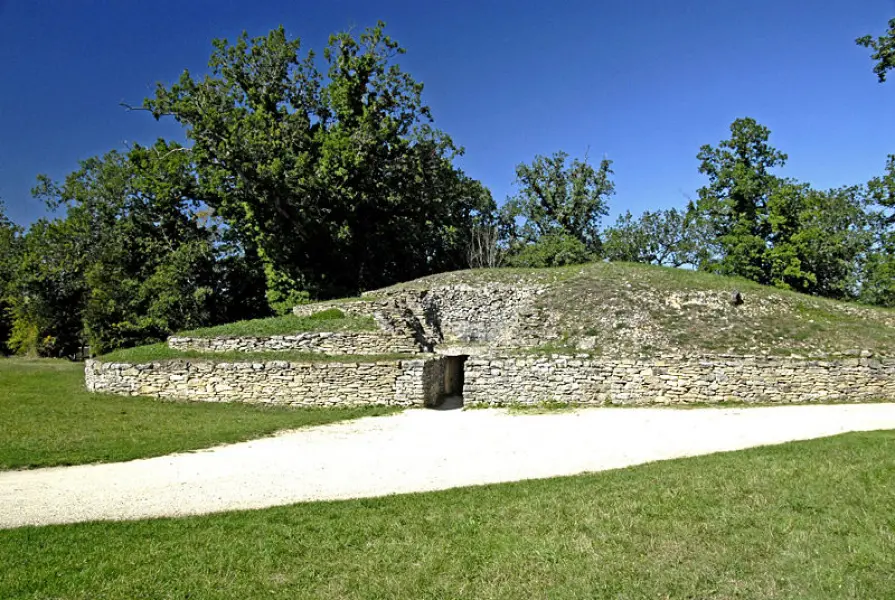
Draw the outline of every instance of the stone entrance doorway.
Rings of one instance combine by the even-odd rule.
[[[449,408],[460,408],[463,404],[464,364],[468,356],[463,355],[461,356],[447,356],[444,360],[444,373],[442,393],[443,400],[440,407],[444,409]]]

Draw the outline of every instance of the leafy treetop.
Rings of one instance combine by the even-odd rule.
[[[234,43],[216,39],[210,63],[211,73],[200,80],[186,72],[170,87],[159,84],[155,96],[144,102],[157,118],[170,114],[186,127],[202,200],[244,238],[252,241],[265,265],[269,301],[273,304],[295,302],[302,293],[317,297],[342,296],[438,271],[464,266],[470,233],[479,216],[495,209],[488,191],[453,166],[452,161],[461,151],[446,134],[432,127],[430,110],[421,100],[422,87],[394,61],[405,51],[385,33],[382,22],[355,37],[347,32],[332,36],[323,54],[326,72],[319,71],[313,51],[300,56],[300,39],[289,39],[282,27],[250,40],[244,32]]]
[[[875,61],[874,72],[878,77],[879,83],[886,82],[888,71],[895,68],[895,18],[888,21],[888,28],[885,34],[874,39],[872,35],[866,35],[856,39],[856,44],[874,50],[870,57]]]
[[[574,159],[568,164],[569,154],[559,151],[550,156],[536,156],[531,164],[519,164],[516,169],[518,192],[502,207],[501,218],[504,233],[514,244],[527,244],[536,242],[542,236],[569,236],[578,240],[590,252],[599,252],[601,244],[599,232],[601,219],[608,213],[608,198],[614,194],[614,184],[611,179],[611,161],[604,158],[596,169],[586,160]]]

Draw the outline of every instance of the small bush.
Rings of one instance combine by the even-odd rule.
[[[533,268],[556,267],[579,264],[591,262],[597,258],[578,238],[564,234],[549,234],[541,237],[536,243],[524,245],[514,249],[506,259],[507,266],[521,268]]]

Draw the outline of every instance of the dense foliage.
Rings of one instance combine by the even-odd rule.
[[[37,221],[24,237],[8,299],[13,322],[11,345],[17,352],[63,356],[75,354],[84,343],[99,351],[163,338],[173,331],[248,316],[257,310],[259,281],[251,264],[251,253],[230,240],[228,233],[204,214],[193,193],[195,182],[187,154],[178,146],[160,142],[149,148],[136,146],[126,154],[115,152],[85,161],[59,185],[42,177],[34,193],[52,208],[65,208],[64,218]]]
[[[86,343],[95,352],[159,340],[176,331],[283,312],[302,301],[347,295],[431,273],[467,267],[474,233],[494,220],[495,205],[488,190],[452,165],[461,151],[447,135],[433,127],[431,113],[421,100],[422,87],[395,62],[404,50],[384,33],[382,23],[355,36],[345,33],[332,36],[323,54],[323,71],[312,51],[301,56],[299,43],[280,28],[259,39],[215,40],[207,76],[194,77],[186,71],[175,85],[161,85],[142,107],[160,118],[171,116],[184,126],[188,148],[164,141],[86,160],[60,184],[41,177],[34,193],[62,215],[35,223],[21,242],[12,276],[0,276],[11,322],[10,347],[20,353],[71,357]]]
[[[868,184],[869,208],[867,215],[870,235],[866,259],[863,265],[861,299],[866,302],[886,306],[895,307],[895,156],[889,156],[885,175],[874,179]]]
[[[653,212],[647,211],[639,218],[634,218],[630,211],[621,216],[613,226],[607,229],[604,235],[604,255],[608,260],[647,263],[670,267],[699,266],[705,259],[707,237],[695,219],[684,211],[673,208]]]
[[[752,119],[736,119],[731,126],[731,138],[720,142],[717,147],[706,145],[699,152],[700,172],[708,176],[709,184],[699,189],[699,199],[688,207],[689,218],[702,224],[702,229],[708,232],[705,254],[699,262],[700,268],[727,275],[737,275],[761,283],[829,297],[847,298],[858,293],[859,260],[867,246],[867,231],[862,187],[823,191],[813,190],[808,185],[774,175],[773,170],[784,165],[787,157],[769,144],[770,131]]]
[[[887,32],[883,35],[876,38],[870,35],[866,35],[861,37],[856,40],[857,44],[873,50],[872,59],[876,62],[873,69],[881,83],[886,81],[888,71],[895,68],[895,18],[889,20]]]
[[[614,194],[614,185],[611,179],[611,161],[604,158],[596,169],[586,160],[574,159],[567,165],[568,153],[557,152],[551,156],[536,156],[531,164],[519,164],[516,169],[517,194],[507,200],[500,212],[501,228],[512,250],[518,250],[524,245],[537,243],[543,236],[554,240],[564,237],[574,238],[590,253],[598,254],[601,249],[600,226],[601,219],[608,213],[608,198]]]
[[[212,73],[200,79],[186,73],[171,87],[159,86],[155,96],[144,104],[158,117],[171,115],[186,127],[202,199],[235,230],[255,244],[264,265],[270,301],[295,301],[295,293],[307,293],[314,297],[344,295],[431,273],[465,266],[470,229],[480,214],[494,209],[489,192],[454,167],[451,160],[461,152],[447,135],[431,126],[430,110],[421,101],[422,86],[394,62],[404,49],[384,33],[381,24],[354,37],[347,33],[332,36],[323,54],[326,72],[319,71],[312,52],[300,56],[300,40],[289,40],[282,28],[250,41],[244,34],[233,44],[218,39],[209,66]]]
[[[780,175],[788,156],[772,146],[770,130],[749,117],[733,121],[729,138],[698,150],[698,168],[707,180],[689,206],[621,216],[612,227],[601,227],[615,189],[610,159],[594,164],[559,151],[516,166],[516,192],[498,210],[488,190],[453,164],[463,150],[434,125],[431,111],[422,101],[422,87],[397,62],[404,51],[379,24],[356,35],[341,33],[331,37],[320,59],[279,28],[262,37],[214,41],[207,75],[184,73],[173,85],[160,84],[140,108],[159,118],[173,118],[184,127],[187,147],[163,140],[86,160],[60,183],[41,176],[34,191],[57,215],[34,222],[26,232],[9,221],[0,204],[0,351],[73,357],[87,344],[95,352],[162,340],[173,332],[286,313],[295,303],[348,295],[437,272],[469,267],[549,267],[603,260],[640,262],[709,271],[821,296],[895,307],[895,156],[890,158],[884,174],[864,184],[825,191]],[[872,49],[880,82],[895,65],[895,19],[884,36],[859,38],[858,43]]]
[[[505,259],[506,266],[515,267],[536,268],[555,267],[586,263],[598,259],[598,255],[588,250],[587,246],[576,237],[566,233],[552,232],[539,236],[535,242],[515,246]]]
[[[20,243],[20,229],[12,223],[6,215],[3,203],[0,200],[0,354],[4,354],[8,351],[7,342],[10,336],[12,325],[8,302],[10,295],[9,290],[13,280],[13,276]]]

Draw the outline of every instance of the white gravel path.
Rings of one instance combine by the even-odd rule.
[[[503,410],[435,411],[413,410],[386,417],[375,417],[281,434],[273,437],[201,451],[127,462],[0,473],[0,529],[26,525],[200,514],[235,509],[252,509],[307,501],[367,497],[607,470],[654,461],[834,435],[848,431],[895,429],[895,404],[869,404],[685,410],[653,408],[628,409],[596,408],[567,413],[513,414]]]

